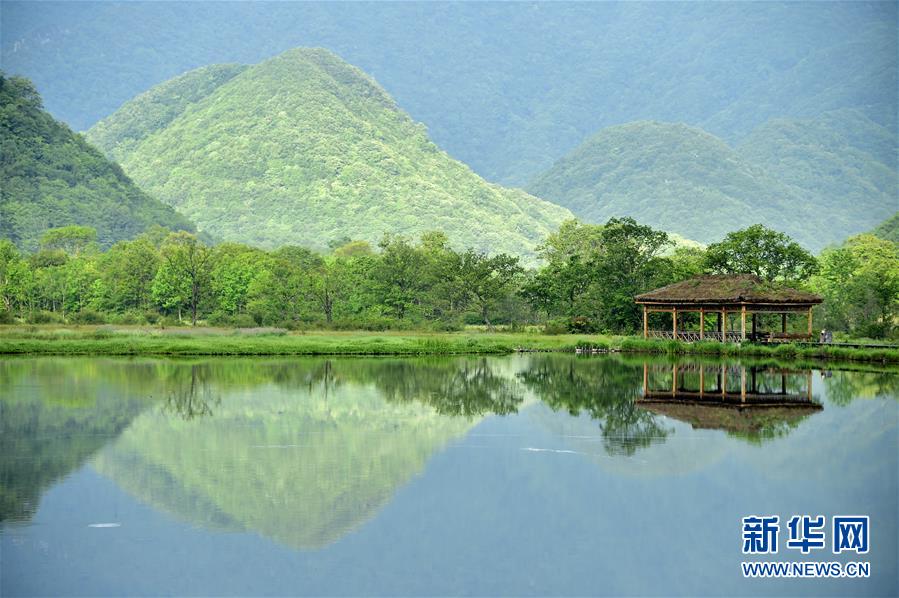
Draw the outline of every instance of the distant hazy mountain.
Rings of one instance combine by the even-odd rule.
[[[413,118],[426,124],[435,142],[490,181],[523,185],[601,127],[648,119],[696,125],[733,143],[773,117],[811,118],[825,111],[854,107],[882,126],[896,126],[897,5],[893,2],[693,3],[503,3],[127,2],[2,2],[2,61],[5,69],[30,76],[45,95],[51,113],[84,130],[135,95],[185,71],[213,63],[254,63],[296,46],[321,46],[331,49],[375,77]]]
[[[132,238],[154,223],[174,229],[194,230],[192,224],[172,209],[137,188],[116,164],[42,109],[41,99],[28,80],[16,77],[7,78],[0,74],[0,189],[0,238],[9,238],[23,249],[34,250],[37,246],[40,235],[48,228],[77,224],[95,227],[101,245],[108,246],[118,240]]]
[[[895,135],[856,111],[839,111],[811,120],[774,120],[755,130],[736,149],[706,131],[686,125],[643,121],[602,129],[534,181],[527,190],[571,209],[578,217],[599,223],[611,216],[628,216],[705,243],[717,240],[728,232],[758,222],[790,234],[814,251],[874,226],[896,209]]]
[[[120,162],[137,183],[197,222],[199,228],[224,238],[269,247],[292,243],[323,247],[331,240],[345,236],[376,241],[386,232],[414,235],[426,230],[444,230],[455,245],[526,255],[571,212],[525,193],[489,184],[429,141],[425,128],[408,117],[373,79],[324,49],[294,49],[252,67],[224,66],[203,68],[156,87],[128,103],[87,132],[88,138]]]
[[[804,222],[787,213],[784,225],[796,226],[825,242],[840,242],[848,236],[868,230],[899,209],[899,176],[897,172],[897,139],[894,132],[872,121],[858,111],[844,110],[825,114],[817,118],[806,120],[777,119],[757,128],[738,146],[737,151],[745,158],[763,167],[775,179],[798,189],[802,198],[802,206],[808,210],[810,220]]]

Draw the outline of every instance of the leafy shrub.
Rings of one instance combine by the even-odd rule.
[[[548,320],[543,327],[543,333],[549,335],[558,335],[567,334],[569,330],[567,322],[559,320]]]
[[[107,321],[112,324],[129,325],[138,325],[147,323],[146,317],[144,313],[136,310],[130,310],[120,314],[112,314],[107,316]]]
[[[597,331],[595,325],[590,318],[583,316],[579,316],[572,318],[569,324],[569,332],[576,333],[583,334]]]
[[[258,324],[257,320],[252,316],[248,314],[225,314],[220,312],[216,312],[209,316],[208,321],[209,325],[214,326],[236,328],[255,328]]]
[[[90,309],[84,309],[74,314],[69,317],[69,322],[77,324],[85,324],[87,325],[102,324],[106,322],[105,317],[100,313]]]
[[[39,311],[33,312],[28,319],[28,322],[34,324],[62,323],[63,319],[61,315],[55,312],[40,310]]]

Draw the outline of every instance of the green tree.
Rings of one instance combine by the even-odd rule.
[[[620,332],[631,332],[637,328],[641,317],[639,307],[632,301],[635,295],[655,287],[669,276],[670,262],[660,255],[672,244],[666,233],[638,223],[631,218],[613,219],[608,220],[602,231],[600,251],[593,257],[589,267],[594,273],[594,282],[591,295],[598,309],[596,317],[599,328],[605,331]]]
[[[170,234],[161,247],[162,264],[154,281],[153,294],[164,307],[177,308],[180,321],[182,305],[190,308],[192,325],[196,325],[198,309],[203,295],[208,289],[212,251],[200,242],[195,235],[182,231]]]
[[[824,297],[822,308],[826,326],[862,336],[878,338],[896,336],[899,316],[899,244],[867,234],[850,238],[842,247],[825,250],[820,258],[821,270],[811,281],[813,288]]]
[[[40,248],[43,250],[60,250],[69,255],[77,256],[84,251],[92,244],[96,243],[97,238],[97,234],[96,230],[87,226],[71,225],[66,227],[53,228],[46,230],[42,235],[40,241]]]
[[[403,236],[386,235],[379,244],[381,253],[373,271],[373,283],[378,301],[388,314],[398,319],[403,319],[419,304],[425,288],[422,273],[426,257]]]
[[[133,309],[147,310],[151,307],[153,283],[160,265],[160,257],[156,247],[147,235],[143,235],[132,241],[121,241],[113,245],[102,257],[99,264],[101,283],[98,299],[98,303],[101,309],[117,312]]]
[[[213,309],[220,313],[231,315],[245,313],[250,297],[249,290],[255,279],[261,275],[267,260],[266,254],[260,250],[236,243],[224,243],[213,248],[211,257],[210,286],[213,302]]]
[[[509,293],[517,279],[522,274],[523,269],[519,264],[518,258],[503,254],[490,257],[485,254],[470,249],[461,256],[460,270],[463,287],[468,293],[482,320],[491,329],[492,325],[488,313]]]
[[[29,292],[33,283],[32,273],[28,264],[21,256],[12,241],[5,239],[0,239],[0,302],[2,302],[2,309],[9,314],[7,318],[11,318],[13,314],[21,310],[26,303]]]
[[[723,241],[709,245],[706,254],[706,267],[712,272],[724,274],[754,274],[767,281],[786,281],[799,282],[807,280],[817,270],[817,262],[811,254],[785,234],[770,229],[760,224],[756,224],[742,230],[729,233]]]

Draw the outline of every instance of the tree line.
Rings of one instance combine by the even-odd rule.
[[[131,240],[121,241],[102,252],[94,228],[70,226],[45,231],[36,252],[22,254],[10,240],[0,240],[0,318],[1,322],[154,324],[161,325],[277,326],[290,328],[403,329],[420,328],[450,330],[473,324],[512,327],[540,324],[549,332],[633,333],[640,328],[642,315],[632,296],[704,273],[753,273],[764,279],[813,290],[824,297],[818,321],[830,329],[873,338],[896,337],[899,311],[899,244],[869,235],[858,235],[816,257],[785,235],[758,224],[729,234],[720,242],[705,247],[678,245],[666,234],[628,218],[612,219],[600,226],[568,220],[538,248],[539,267],[525,267],[516,256],[453,249],[445,233],[433,231],[414,239],[386,234],[377,246],[348,238],[332,241],[327,252],[318,253],[295,245],[268,251],[237,243],[206,244],[194,234],[155,227]]]

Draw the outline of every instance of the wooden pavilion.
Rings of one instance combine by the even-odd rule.
[[[808,292],[788,287],[783,284],[768,282],[752,274],[734,275],[705,275],[676,283],[636,296],[635,302],[643,306],[643,328],[644,338],[650,337],[676,339],[688,341],[711,340],[738,342],[749,339],[753,340],[772,341],[798,339],[810,339],[812,335],[812,308],[822,301],[821,297]],[[756,315],[761,314],[781,314],[780,332],[763,332],[759,330]],[[671,330],[649,330],[649,314],[655,312],[671,313]],[[800,314],[807,317],[807,332],[788,334],[787,319],[790,314]],[[684,313],[699,313],[699,330],[685,330],[683,326],[679,329],[677,316]],[[728,315],[739,314],[739,330],[728,330]],[[706,318],[711,315],[717,320],[715,330],[706,330]],[[747,315],[751,315],[751,330],[747,333]]]

